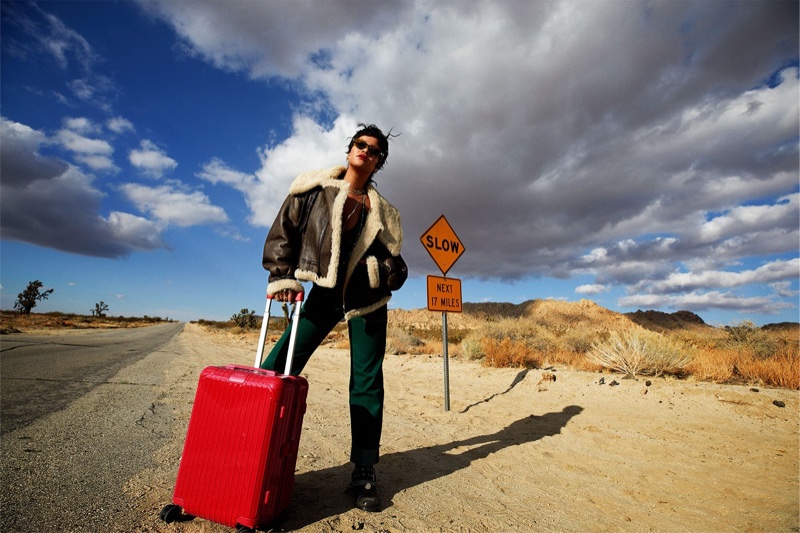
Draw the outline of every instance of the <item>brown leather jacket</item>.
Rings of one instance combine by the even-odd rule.
[[[364,226],[344,271],[345,280],[338,279],[345,200],[350,186],[341,179],[346,168],[340,166],[300,174],[290,186],[289,195],[284,202],[267,236],[264,248],[262,264],[270,273],[267,291],[270,296],[284,289],[303,291],[300,281],[310,281],[321,287],[341,289],[346,319],[368,313],[386,304],[391,299],[391,292],[400,288],[408,277],[407,267],[400,254],[402,243],[402,229],[398,211],[371,186],[367,189],[370,205]]]

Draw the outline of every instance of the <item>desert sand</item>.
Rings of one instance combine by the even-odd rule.
[[[349,480],[348,351],[322,347],[303,372],[311,384],[297,467],[296,488],[287,519],[275,531],[327,532],[432,531],[450,532],[513,531],[798,531],[800,498],[798,449],[800,420],[798,391],[713,384],[662,378],[621,379],[619,375],[572,371],[565,368],[533,369],[490,369],[471,361],[449,358],[450,411],[444,409],[443,360],[440,355],[386,355],[386,407],[378,481],[385,508],[379,514],[355,510],[344,489]],[[157,408],[172,411],[172,438],[152,457],[154,466],[125,481],[125,492],[141,523],[131,525],[130,531],[213,532],[232,530],[200,519],[166,525],[156,515],[171,497],[197,378],[204,366],[233,363],[252,365],[258,333],[234,334],[209,330],[189,323],[168,349],[174,354]]]

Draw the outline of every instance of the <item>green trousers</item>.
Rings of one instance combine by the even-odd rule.
[[[384,402],[383,363],[386,344],[387,316],[387,306],[363,316],[351,318],[347,323],[350,343],[350,371],[349,394],[351,429],[351,449],[350,460],[358,466],[372,466],[378,462]],[[313,286],[300,312],[291,375],[299,375],[312,355],[335,325],[344,318],[343,305],[336,299],[332,290]],[[291,328],[290,324],[261,366],[266,369],[284,371]]]

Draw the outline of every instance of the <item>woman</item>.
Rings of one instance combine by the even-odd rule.
[[[349,392],[352,443],[350,459],[355,465],[348,490],[354,495],[357,508],[376,512],[380,507],[374,465],[378,463],[384,398],[382,366],[386,343],[387,305],[393,291],[399,289],[407,279],[407,268],[401,256],[402,232],[399,212],[379,194],[372,181],[374,174],[382,168],[388,156],[388,138],[377,126],[360,124],[359,129],[349,141],[346,166],[303,173],[296,178],[269,232],[264,246],[263,265],[270,273],[267,294],[280,302],[294,302],[297,294],[304,291],[300,281],[311,281],[313,286],[301,310],[291,374],[299,374],[315,350],[336,324],[345,319],[348,325],[351,364]],[[283,369],[286,361],[290,328],[288,328],[261,366],[268,369]]]

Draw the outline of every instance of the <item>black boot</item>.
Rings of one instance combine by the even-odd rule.
[[[355,497],[355,506],[360,509],[370,512],[377,512],[380,508],[380,499],[377,492],[377,479],[374,467],[370,466],[366,467],[356,467],[352,473],[351,482],[347,491]]]

